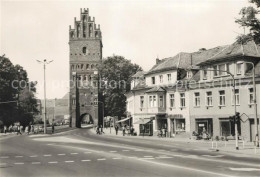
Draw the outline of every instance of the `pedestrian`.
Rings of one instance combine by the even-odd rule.
[[[22,132],[21,128],[22,129],[20,125],[18,125],[17,128],[17,136],[18,134],[22,135],[21,130]]]
[[[52,124],[52,134],[54,134],[54,130],[55,130],[54,124]]]
[[[31,125],[31,131],[33,135],[34,133],[34,125]]]
[[[7,129],[6,124],[4,127],[4,132],[6,135]]]
[[[100,134],[99,131],[99,126],[96,126],[96,133],[99,134]]]
[[[26,126],[25,129],[25,133],[29,134],[28,126]]]
[[[124,137],[125,135],[125,126],[123,126],[122,131]]]
[[[118,135],[118,130],[119,128],[117,124],[115,127],[116,135]]]

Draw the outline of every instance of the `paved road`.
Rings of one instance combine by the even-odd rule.
[[[174,176],[178,177],[193,176],[203,176],[207,177],[214,176],[260,176],[260,158],[257,158],[239,154],[231,155],[225,153],[213,152],[200,145],[193,145],[182,142],[175,143],[158,140],[146,140],[130,138],[116,137],[111,137],[92,134],[89,129],[77,129],[69,132],[52,135],[21,135],[1,139],[0,158],[0,175],[4,177],[24,176],[28,177],[33,176],[42,176],[46,177],[51,176],[69,176],[67,177],[78,176],[90,177],[97,176],[156,176]]]

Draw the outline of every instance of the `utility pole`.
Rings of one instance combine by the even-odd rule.
[[[47,108],[46,107],[46,75],[45,71],[46,69],[46,65],[52,62],[53,62],[53,60],[49,61],[48,62],[45,58],[43,61],[35,60],[38,62],[42,64],[43,64],[44,68],[44,134],[48,133],[47,132],[46,121]]]

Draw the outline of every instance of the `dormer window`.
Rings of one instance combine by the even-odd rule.
[[[237,75],[241,75],[242,73],[242,67],[243,63],[237,63],[236,66],[236,73]]]
[[[161,83],[163,83],[163,75],[161,75],[159,76],[160,82]]]
[[[169,83],[171,80],[171,74],[167,74],[168,79]]]
[[[203,80],[207,80],[207,70],[203,70],[202,73],[203,71]]]
[[[155,77],[151,77],[151,80],[152,84],[155,84]]]
[[[187,77],[188,79],[192,78],[192,72],[190,71],[187,72]]]

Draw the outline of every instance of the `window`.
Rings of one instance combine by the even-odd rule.
[[[153,96],[153,107],[156,107],[157,103],[156,105],[156,96]]]
[[[238,75],[242,74],[242,64],[244,63],[237,63],[236,68],[236,74]]]
[[[175,101],[174,94],[170,94],[170,105],[171,109],[173,107],[175,107]]]
[[[218,76],[219,75],[218,72],[218,66],[216,64],[214,67],[213,65],[214,75],[214,76]]]
[[[156,96],[149,96],[149,99],[150,107],[156,107]]]
[[[194,94],[194,106],[196,107],[200,106],[200,94],[201,93],[197,92],[195,93]]]
[[[160,75],[159,77],[160,83],[163,83],[163,75]]]
[[[176,131],[185,131],[185,119],[176,119]]]
[[[185,107],[185,93],[180,93],[180,107]]]
[[[212,102],[212,92],[210,91],[211,92],[206,92],[206,105],[208,106],[212,106],[213,105]]]
[[[249,88],[249,104],[253,104],[254,102],[254,89],[253,88]]]
[[[225,106],[225,91],[223,90],[221,91],[219,91],[219,106]]]
[[[167,74],[168,80],[169,81],[171,81],[171,74]]]
[[[187,72],[187,77],[188,79],[192,77],[192,72],[190,71]]]
[[[81,65],[81,69],[83,69],[84,65],[82,63]]]
[[[91,66],[91,69],[95,68],[94,67],[93,63]]]
[[[87,52],[87,48],[85,47],[82,48],[82,52],[85,56]]]
[[[219,74],[220,76],[227,75],[225,74],[227,73],[222,71],[226,71],[226,65],[225,64],[221,64],[220,66],[219,64]]]
[[[207,70],[203,70],[203,80],[206,80],[207,78]]]
[[[234,101],[235,103],[236,101],[236,105],[239,105],[240,104],[239,97],[239,89],[235,89],[235,95],[234,94],[234,90],[232,90],[232,105],[234,105]],[[235,101],[234,100],[234,95],[235,97]]]
[[[159,107],[164,107],[163,100],[163,96],[161,96],[163,95],[159,96]]]
[[[150,107],[153,107],[153,96],[149,96],[149,103]]]
[[[71,70],[74,70],[74,65],[71,65]]]
[[[90,68],[89,67],[89,64],[86,64],[86,69]]]
[[[72,99],[72,104],[75,105],[76,104],[76,100],[74,99]]]
[[[230,72],[230,64],[226,64],[226,71]],[[230,73],[225,73],[228,75]]]
[[[153,77],[151,78],[152,84],[155,84],[155,77]]]
[[[144,106],[144,96],[140,96],[140,108],[143,108]]]

